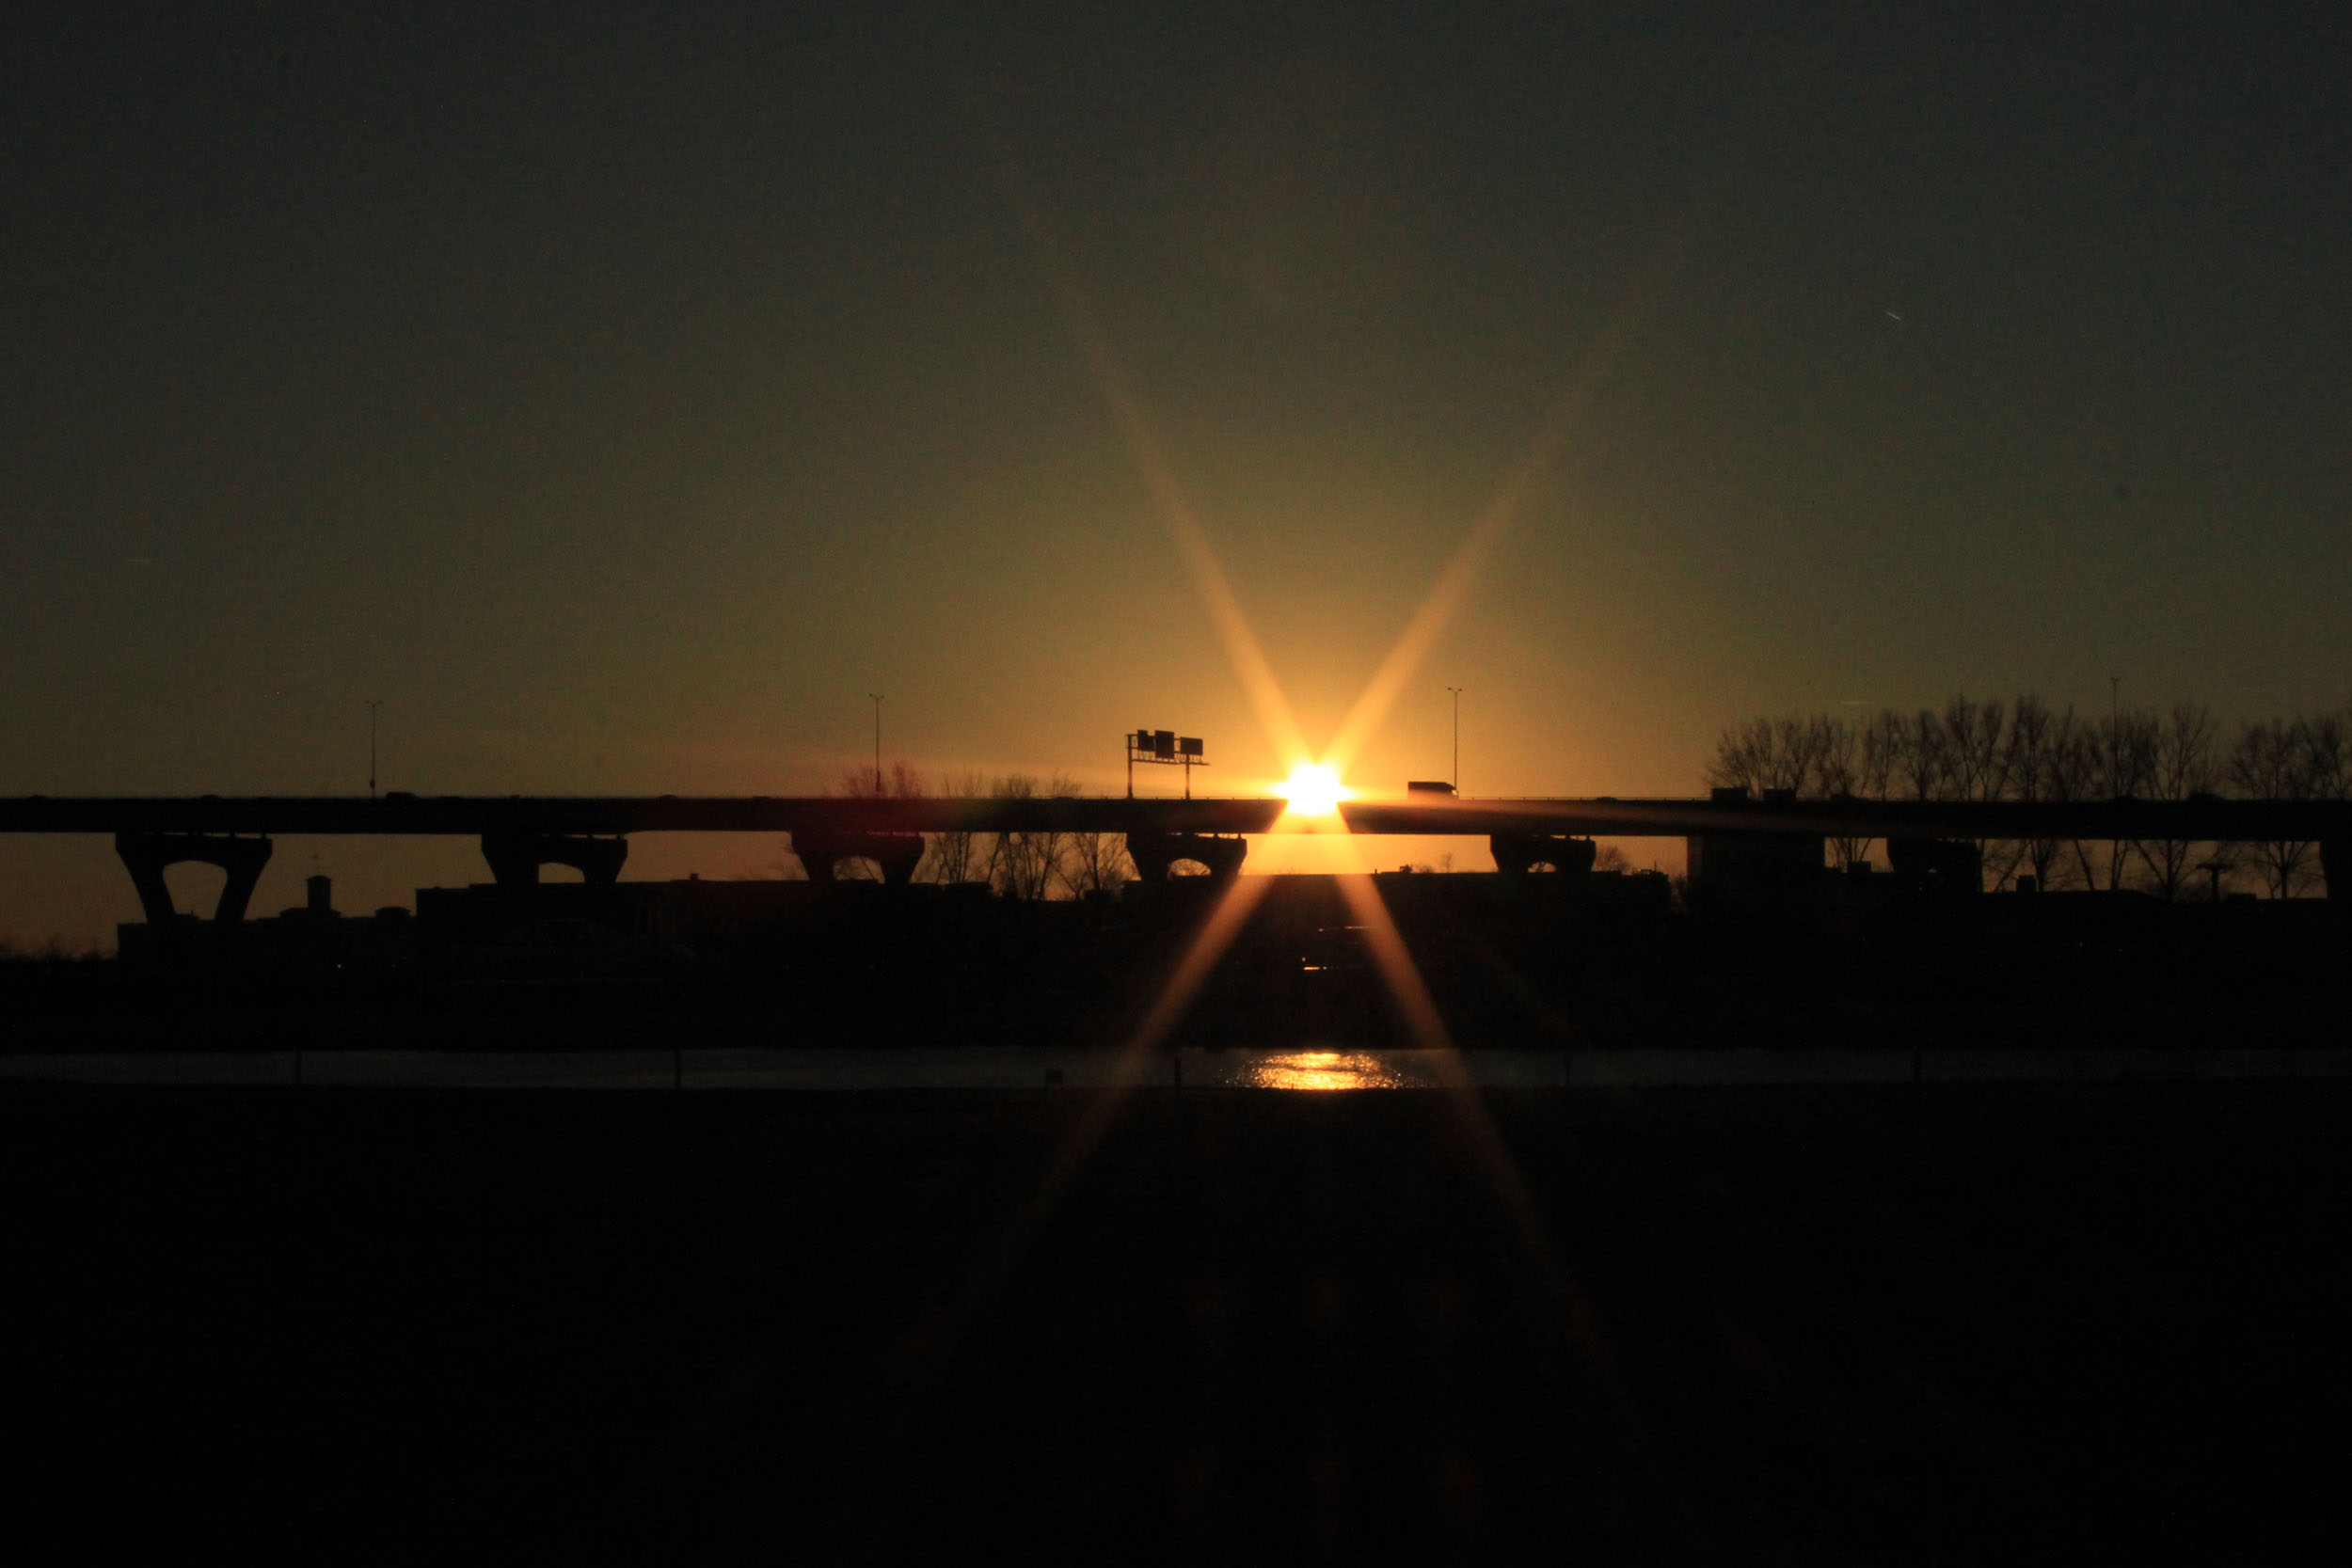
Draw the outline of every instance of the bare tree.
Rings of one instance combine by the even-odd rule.
[[[1717,754],[1707,774],[1711,786],[1731,787],[1758,791],[1768,786],[1764,781],[1777,772],[1773,722],[1769,719],[1756,719],[1724,732],[1718,742]]]
[[[2012,704],[2010,736],[2010,774],[2011,794],[2018,800],[2032,801],[2066,799],[2062,754],[2072,743],[2076,720],[2071,706],[2062,714],[2053,714],[2045,701],[2037,694],[2023,694]],[[2048,888],[2061,863],[2062,841],[2046,838],[2025,841],[2018,846],[2019,856],[2042,887]]]
[[[1958,694],[1947,702],[1942,721],[1946,798],[1966,800],[1993,800],[2005,797],[2012,759],[2007,709],[1998,700],[1977,702]]]
[[[1073,895],[1081,897],[1095,892],[1112,892],[1135,878],[1135,871],[1126,851],[1124,833],[1087,832],[1068,834],[1069,849],[1064,859],[1064,879]]]
[[[1791,715],[1774,722],[1775,766],[1764,787],[1809,795],[1820,791],[1821,761],[1831,739],[1831,722],[1821,718],[1805,719]]]
[[[1714,755],[1708,765],[1705,775],[1708,784],[1719,788],[1757,788],[1756,753],[1757,749],[1756,730],[1759,721],[1752,721],[1747,724],[1724,729],[1719,736]]]
[[[1861,729],[1851,720],[1822,715],[1814,721],[1820,734],[1816,746],[1816,778],[1822,795],[1832,798],[1857,795],[1861,758]]]
[[[916,798],[925,794],[925,783],[919,770],[903,759],[893,760],[887,774],[878,781],[872,769],[863,767],[846,768],[839,776],[834,795],[850,799]]]
[[[2097,756],[2105,795],[2109,799],[2143,798],[2152,794],[2161,722],[2155,714],[2143,710],[2115,711],[2096,732]],[[2137,845],[2123,840],[2107,843],[2103,865],[2094,873],[2087,846],[2077,840],[2076,850],[2087,885],[2116,892],[2124,886]]]
[[[2266,800],[2312,800],[2319,782],[2312,722],[2298,718],[2293,721],[2270,720],[2241,724],[2228,762],[2229,783],[2242,796]],[[2246,847],[2264,872],[2274,898],[2291,897],[2315,880],[2312,843],[2305,840],[2272,839]]]
[[[1071,886],[1067,862],[1071,852],[1070,834],[1057,831],[1043,830],[996,835],[992,879],[1001,893],[1014,899],[1042,900]],[[1006,800],[1075,798],[1080,792],[1074,781],[1058,772],[1042,783],[1031,775],[1012,774],[998,780],[993,793]]]
[[[1943,726],[1939,715],[1924,708],[1909,719],[1896,718],[1890,728],[1890,737],[1894,742],[1894,775],[1913,799],[1924,800],[1941,798],[1946,772]]]
[[[2108,743],[2110,799],[2144,798],[2153,795],[2157,767],[2156,757],[2162,728],[2162,719],[2151,710],[2124,710],[2110,721]]]
[[[2044,748],[2045,760],[2038,786],[2043,799],[2060,801],[2089,801],[2101,797],[2106,776],[2106,747],[2096,727],[2079,719],[2071,706],[2054,727]],[[2077,837],[2065,846],[2074,851],[2074,881],[2087,890],[2099,886],[2099,879],[2089,843]],[[2064,880],[2062,862],[2054,850],[2047,868],[2053,886]]]
[[[1769,742],[1769,721],[1752,721],[1742,725],[1724,729],[1719,736],[1714,755],[1706,768],[1706,780],[1712,787],[1757,789],[1758,755],[1762,745]]]
[[[991,835],[967,829],[941,831],[930,835],[929,852],[917,874],[921,879],[946,886],[989,881],[993,851]],[[967,768],[944,773],[937,784],[940,796],[958,799],[977,799],[987,794],[987,782],[978,771]]]
[[[1822,794],[1831,798],[1883,800],[1890,794],[1899,749],[1899,721],[1888,722],[1895,716],[1883,711],[1866,721],[1849,717],[1822,717],[1815,721],[1819,728],[1817,774]],[[1830,849],[1840,868],[1866,859],[1875,839],[1868,836],[1847,835],[1830,839]]]
[[[1016,897],[1023,883],[1022,873],[1030,859],[1024,835],[1009,833],[993,834],[989,847],[988,879],[1000,895]],[[1037,794],[1037,781],[1030,775],[1009,774],[993,779],[987,793],[993,798],[1006,800],[1031,799]]]
[[[1901,716],[1891,709],[1882,708],[1867,721],[1863,731],[1863,770],[1866,780],[1874,781],[1874,787],[1865,791],[1877,799],[1893,799],[1900,772],[1906,725]]]
[[[2157,800],[2181,800],[2212,793],[2221,777],[2215,722],[2207,706],[2183,700],[2153,725],[2147,768],[2148,789]],[[2149,840],[2137,845],[2151,890],[2169,900],[2177,900],[2187,888],[2198,863],[2193,843],[2179,840]]]
[[[1821,755],[1829,738],[1827,721],[1792,715],[1772,720],[1756,719],[1724,731],[1719,739],[1716,757],[1708,768],[1709,783],[1719,787],[1742,787],[1753,791],[1788,790],[1808,795],[1819,790]]]
[[[2010,794],[2017,747],[2008,709],[1998,700],[1975,701],[1958,694],[1947,702],[1943,717],[1946,799],[1984,801],[2003,800]],[[1996,884],[2006,880],[2023,856],[2023,845],[2015,841],[1977,840],[1981,871]]]
[[[2347,716],[2326,712],[2305,721],[2306,769],[2309,775],[2309,786],[2312,799],[2338,800],[2352,792],[2352,734],[2348,734]]]
[[[1832,798],[1870,796],[1864,776],[1867,752],[1865,729],[1848,718],[1823,718],[1819,722],[1822,728],[1817,770],[1823,794]],[[1839,869],[1865,859],[1873,838],[1848,834],[1830,838],[1829,849]]]

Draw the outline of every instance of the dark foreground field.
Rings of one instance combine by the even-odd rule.
[[[187,1542],[296,1541],[320,1559],[385,1554],[965,1560],[989,1544],[1109,1560],[1736,1560],[1972,1561],[2012,1551],[2107,1560],[2147,1546],[2276,1550],[2338,1520],[2352,1307],[2341,1263],[2352,1212],[2351,1086],[2147,1083],[2100,1085],[1528,1093],[1472,1103],[1422,1093],[586,1095],[0,1090],[13,1508],[101,1535],[158,1528]]]

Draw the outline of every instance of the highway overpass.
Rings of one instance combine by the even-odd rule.
[[[771,832],[787,834],[813,879],[828,879],[840,860],[873,859],[895,882],[912,877],[927,832],[1064,832],[1123,833],[1141,875],[1163,876],[1179,861],[1195,861],[1222,875],[1239,870],[1245,835],[1329,829],[1329,820],[1296,817],[1280,799],[423,796],[399,793],[377,797],[22,797],[0,799],[0,833],[112,833],[152,921],[169,917],[163,868],[191,859],[223,866],[229,877],[215,918],[240,919],[277,833],[476,836],[500,883],[534,883],[544,863],[572,864],[593,882],[617,879],[630,834],[647,832]],[[1826,838],[1931,841],[2035,840],[2313,843],[2320,846],[2333,889],[2352,881],[2352,802],[2243,800],[2016,801],[1753,799],[1733,791],[1704,798],[1560,798],[1460,799],[1434,792],[1343,803],[1339,819],[1351,833],[1486,837],[1506,871],[1559,860],[1565,839],[1663,835],[1705,843],[1779,843],[1796,849]]]

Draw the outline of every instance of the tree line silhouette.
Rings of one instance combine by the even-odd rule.
[[[1030,901],[1114,891],[1136,875],[1122,833],[1054,832],[1005,832],[955,831],[926,833],[926,851],[914,879],[944,885],[985,885],[1003,897]],[[931,781],[905,760],[898,760],[885,774],[857,767],[843,771],[834,793],[850,798],[1073,799],[1083,793],[1075,780],[1057,772],[1043,778],[1022,773],[990,776],[974,769],[948,770]]]
[[[2118,799],[2181,800],[2226,792],[2255,800],[2338,800],[2352,792],[2352,712],[2242,721],[2230,733],[2204,704],[2180,700],[2164,710],[2118,706],[2090,718],[2028,692],[2009,703],[1955,696],[1940,709],[1752,719],[1724,730],[1706,773],[1712,785],[1794,791],[1801,798],[2074,801]],[[2016,875],[2031,875],[2042,888],[2132,889],[2176,900],[2200,888],[2201,872],[2215,889],[2251,874],[2273,898],[2312,891],[2319,877],[2315,845],[2307,841],[2207,844],[2150,840],[2098,842],[2069,840],[1980,841],[1986,878],[1995,887]],[[1839,865],[1867,859],[1871,840],[1843,838],[1828,846]]]

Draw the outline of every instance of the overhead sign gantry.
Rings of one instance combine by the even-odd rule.
[[[1127,765],[1127,798],[1134,799],[1134,765],[1139,761],[1149,764],[1182,766],[1184,769],[1184,799],[1190,800],[1189,779],[1191,768],[1196,766],[1206,767],[1203,741],[1199,737],[1181,736],[1169,729],[1149,730],[1140,728],[1126,735]]]

